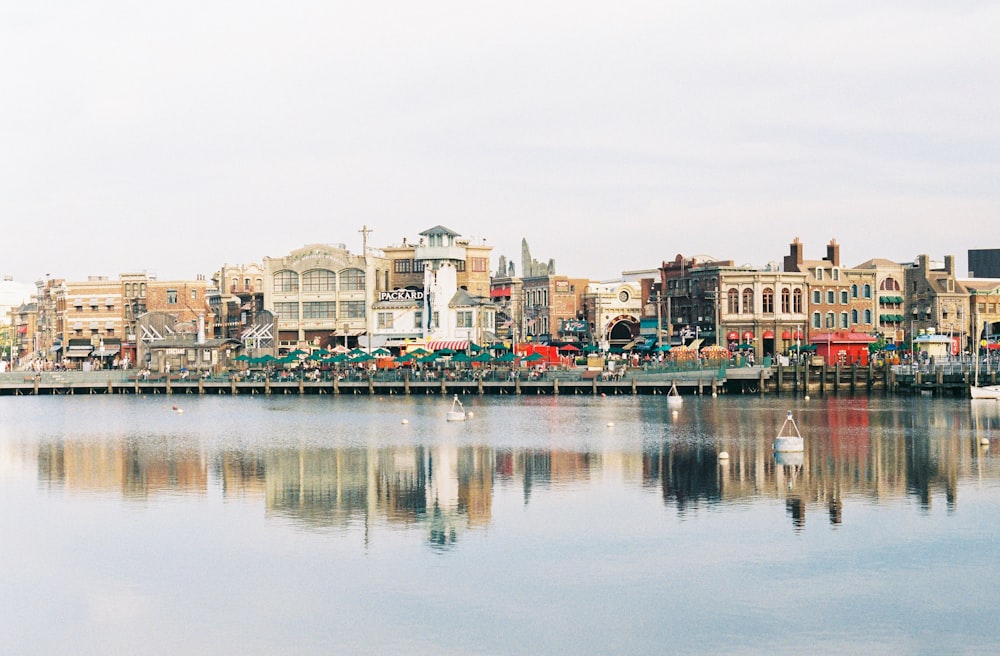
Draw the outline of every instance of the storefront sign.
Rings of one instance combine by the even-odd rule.
[[[378,293],[378,301],[424,301],[425,290],[399,289],[388,291],[383,291]]]

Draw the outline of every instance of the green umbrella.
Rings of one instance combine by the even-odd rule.
[[[379,348],[372,352],[372,355],[376,357],[387,357],[392,355],[391,351],[385,348]]]
[[[288,356],[295,357],[299,357],[307,354],[307,352],[301,349],[296,349],[288,353]]]
[[[415,356],[411,353],[406,353],[395,358],[396,362],[409,362],[415,359]]]
[[[251,360],[251,357],[245,354],[245,353],[243,354],[237,355],[234,359],[234,361],[239,361],[243,362]]]
[[[657,349],[661,352],[665,352],[670,351],[672,347],[671,346],[670,344],[661,344],[661,346]]]
[[[482,351],[483,349],[484,348],[474,343],[470,343],[469,348],[469,350],[473,352],[474,353],[478,353]]]
[[[348,355],[352,357],[355,357],[362,354],[367,354],[365,350],[357,347],[348,352],[347,356]]]
[[[459,362],[464,363],[471,362],[472,358],[468,355],[464,353],[459,353],[452,357],[452,362]]]
[[[419,348],[414,349],[408,352],[415,356],[426,355],[431,352],[421,347],[417,347]]]
[[[366,362],[374,360],[375,358],[367,353],[361,353],[361,354],[349,359],[352,363],[361,362]]]
[[[494,358],[487,352],[484,351],[471,358],[472,362],[485,363],[489,362]]]
[[[266,354],[259,357],[258,360],[261,363],[267,363],[275,361],[277,358],[270,354]]]
[[[514,362],[518,356],[512,353],[507,353],[497,358],[497,361],[505,363]]]
[[[321,360],[329,354],[326,352],[316,351],[308,356],[307,360],[313,361],[317,361]]]

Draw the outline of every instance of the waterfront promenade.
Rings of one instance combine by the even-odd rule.
[[[318,379],[253,372],[241,372],[188,380],[177,374],[154,374],[145,380],[137,370],[84,372],[9,372],[0,374],[0,395],[129,394],[222,394],[409,395],[413,394],[512,395],[606,394],[663,395],[675,384],[682,394],[904,394],[927,393],[943,396],[966,397],[973,377],[969,363],[919,367],[797,366],[707,367],[653,367],[628,369],[624,372],[590,371],[583,367],[552,370],[534,378],[528,371],[513,372],[498,370],[483,378],[466,372],[419,378],[400,371],[378,371],[373,374],[326,375]],[[981,384],[994,384],[999,380],[996,370],[980,372]]]

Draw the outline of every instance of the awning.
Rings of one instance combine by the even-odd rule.
[[[699,348],[703,341],[704,340],[699,338],[694,340],[689,344],[687,346],[688,348],[695,349],[695,350]]]
[[[92,355],[96,357],[109,357],[114,356],[118,354],[120,350],[118,347],[106,347],[103,349],[98,349],[92,352]]]
[[[89,346],[85,347],[75,346],[71,346],[67,352],[66,352],[65,356],[71,358],[82,358],[89,357],[93,349]]]
[[[727,339],[730,341],[738,341],[739,337],[738,333],[735,331],[730,331],[727,335]]]
[[[469,340],[433,340],[427,342],[425,349],[435,351],[445,349],[449,349],[455,351],[463,351],[469,348]]]
[[[55,344],[50,348],[50,352],[56,352],[62,349],[62,345],[60,344]]]
[[[763,339],[774,339],[775,335],[773,331],[769,330],[765,330],[762,336]]]
[[[511,296],[511,286],[501,287],[495,288],[490,290],[490,297],[493,298],[503,297],[507,297]]]

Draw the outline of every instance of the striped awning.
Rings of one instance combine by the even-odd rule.
[[[428,341],[425,347],[426,349],[435,351],[445,349],[449,349],[455,351],[463,351],[469,348],[469,340],[433,340],[432,341]]]

